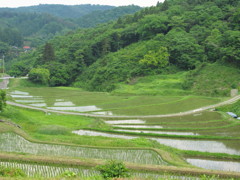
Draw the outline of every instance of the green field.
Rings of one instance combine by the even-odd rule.
[[[76,88],[57,87],[53,88],[47,87],[24,87],[19,81],[19,79],[12,79],[10,83],[10,89],[8,92],[10,99],[16,102],[30,105],[40,107],[57,110],[73,111],[80,112],[91,112],[95,114],[118,115],[149,115],[166,114],[182,112],[190,110],[217,103],[225,98],[215,98],[200,96],[194,96],[190,95],[186,96],[167,96],[155,95],[157,96],[143,95],[117,94],[113,93],[113,94],[101,92],[90,92],[86,91]],[[28,81],[26,80],[22,80],[23,82]]]
[[[231,160],[240,161],[239,131],[240,122],[230,117],[223,112],[211,111],[204,111],[182,116],[164,117],[115,118],[111,117],[106,118],[102,117],[93,118],[76,115],[67,115],[55,113],[48,111],[44,112],[17,107],[9,106],[0,114],[0,119],[6,121],[1,123],[0,130],[0,151],[12,154],[18,153],[25,155],[27,159],[32,156],[46,156],[45,160],[52,155],[65,159],[72,158],[84,161],[91,161],[91,159],[115,159],[123,161],[126,163],[134,163],[134,167],[142,164],[146,164],[146,168],[153,168],[152,165],[165,167],[171,171],[166,165],[177,168],[179,168],[176,172],[183,174],[187,173],[184,168],[190,168],[194,175],[198,170],[185,161],[185,156],[209,158]],[[155,115],[177,113],[192,110],[205,106],[218,103],[227,98],[220,97],[216,98],[210,97],[179,94],[172,94],[170,93],[166,96],[160,93],[153,95],[146,93],[141,94],[136,92],[128,93],[124,93],[123,89],[121,91],[111,93],[101,92],[89,92],[81,89],[69,87],[38,87],[24,79],[12,79],[10,83],[10,88],[8,91],[8,99],[15,102],[41,108],[70,111],[114,115]],[[143,88],[147,88],[151,89],[149,85],[143,86],[148,83],[156,85],[155,91],[159,87],[164,88],[180,89],[182,81],[175,79],[177,75],[160,76],[157,83],[156,76],[139,79],[137,83],[132,86],[137,86],[135,90]],[[52,171],[52,166],[47,168],[43,167],[39,168],[43,172],[48,172],[51,176]],[[91,132],[81,136],[71,132],[79,130]],[[31,176],[28,171],[27,165],[17,165],[27,172],[29,177]],[[65,169],[60,168],[57,172],[63,172]],[[186,75],[179,73],[180,79]],[[204,170],[205,175],[211,172]],[[234,177],[234,173],[230,173],[230,177]],[[82,170],[76,170],[80,175]],[[160,180],[162,175],[156,175]],[[97,133],[103,134],[91,136]],[[22,128],[13,127],[17,125]],[[16,167],[12,163],[11,167]],[[168,82],[170,78],[174,79]],[[156,176],[151,174],[149,176]]]

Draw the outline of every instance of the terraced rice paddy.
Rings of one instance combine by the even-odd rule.
[[[189,132],[175,132],[159,131],[155,131],[139,130],[130,130],[118,129],[114,130],[116,131],[125,133],[124,132],[142,133],[154,134],[158,134],[173,135],[193,135],[191,136],[195,135],[196,136],[200,134]]]
[[[130,162],[142,164],[166,164],[162,159],[159,154],[152,150],[130,149],[110,149],[92,148],[72,146],[57,145],[47,144],[33,143],[26,140],[20,136],[13,133],[2,133],[0,136],[0,151],[8,152],[27,153],[37,155],[61,156],[70,157],[90,158],[99,159],[113,159],[117,160]]]
[[[99,174],[99,172],[93,169],[87,169],[76,167],[63,167],[46,165],[34,164],[23,163],[13,162],[8,162],[0,161],[0,166],[2,166],[10,168],[17,168],[23,170],[23,172],[25,172],[28,177],[46,177],[46,178],[59,176],[65,172],[70,171],[68,172],[73,172],[79,176],[80,177],[87,177],[97,175]]]
[[[165,145],[183,150],[188,150],[204,152],[219,153],[225,153],[235,155],[240,155],[240,149],[235,147],[228,147],[229,144],[225,145],[224,142],[228,142],[230,141],[226,141],[220,142],[222,141],[204,140],[190,140],[180,139],[160,138],[151,138],[147,137],[160,143]],[[79,135],[98,136],[110,137],[114,138],[118,138],[131,139],[139,137],[137,135],[133,136],[125,135],[119,135],[107,133],[103,133],[94,131],[85,130],[81,130],[79,131]],[[239,145],[240,141],[240,140],[231,140],[232,144],[230,145],[234,146],[235,144]],[[75,132],[74,132],[74,133],[78,134]]]
[[[236,172],[240,172],[240,162],[226,161],[214,160],[202,159],[198,159],[189,158],[185,159],[191,164],[196,166],[199,167],[207,169],[215,170],[228,171]]]
[[[140,96],[120,95],[122,96],[111,95],[107,93],[94,92],[90,92],[82,91],[78,89],[54,88],[48,88],[22,88],[18,90],[10,91],[9,94],[14,101],[18,103],[21,103],[36,107],[40,107],[53,110],[67,111],[82,112],[90,112],[94,114],[111,115],[145,115],[164,114],[181,112],[208,105],[217,103],[222,99],[214,98],[187,96]]]
[[[47,178],[59,176],[65,172],[74,172],[79,178],[84,177],[84,178],[89,177],[100,175],[99,171],[98,171],[93,168],[88,169],[83,167],[72,167],[56,166],[50,165],[32,164],[26,163],[12,162],[0,161],[0,166],[11,168],[17,168],[23,170],[28,177],[43,177]],[[172,175],[165,174],[148,173],[134,172],[130,172],[130,176],[135,177],[144,178],[154,180],[158,180],[159,178],[164,179],[180,180],[178,179],[186,180],[196,180],[200,178],[195,177],[191,177]]]

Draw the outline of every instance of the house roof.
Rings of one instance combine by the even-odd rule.
[[[23,49],[30,49],[30,46],[24,46]]]

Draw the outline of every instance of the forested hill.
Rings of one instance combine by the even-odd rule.
[[[108,10],[102,11],[93,11],[93,12],[81,17],[76,19],[74,22],[78,24],[81,28],[87,28],[96,26],[98,24],[105,23],[114,20],[118,19],[118,18],[128,14],[132,14],[140,10],[141,8],[138,6],[132,5],[128,5],[130,6],[122,6],[113,8]]]
[[[78,28],[83,27],[95,26],[100,23],[110,21],[127,14],[132,14],[137,11],[141,9],[139,6],[130,6],[118,7],[94,5],[65,6],[65,5],[41,5],[37,6],[17,8],[0,8],[0,57],[4,53],[7,61],[18,55],[22,50],[22,46],[29,46],[34,48],[44,43],[48,40],[52,38],[57,35],[62,35],[67,33]],[[88,19],[88,21],[83,21],[81,26],[81,22],[75,22],[79,17],[84,15],[84,19]],[[72,18],[65,19],[67,16]],[[77,17],[75,19],[71,17]]]
[[[90,29],[81,29],[73,33],[55,38],[48,43],[31,54],[18,59],[17,64],[13,65],[11,71],[11,75],[22,75],[27,74],[32,67],[38,68],[36,73],[50,72],[50,77],[49,84],[53,86],[74,84],[90,90],[109,91],[113,90],[117,82],[129,82],[135,77],[140,77],[149,75],[182,71],[193,72],[188,76],[190,84],[185,84],[185,88],[199,88],[192,78],[196,76],[200,77],[202,69],[209,72],[213,69],[207,65],[213,63],[218,64],[217,68],[219,72],[212,73],[211,76],[218,76],[217,73],[221,74],[221,66],[228,66],[235,69],[231,71],[238,75],[240,66],[240,4],[239,0],[167,0],[163,3],[158,3],[156,7],[151,7],[143,9],[133,15],[129,15],[109,24]],[[220,91],[232,87],[239,86],[239,75],[237,78],[225,84],[229,87],[218,87]],[[204,82],[213,84],[211,79]],[[216,86],[220,83],[215,82]]]
[[[71,5],[73,6],[67,5],[63,5],[45,4],[39,4],[41,5],[24,7],[14,8],[0,8],[0,12],[13,12],[17,13],[21,12],[28,13],[45,13],[50,14],[57,17],[64,18],[70,18],[74,19],[88,14],[94,11],[101,11],[108,10],[114,8],[114,6],[94,5],[87,4],[83,5]]]

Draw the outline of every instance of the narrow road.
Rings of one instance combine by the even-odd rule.
[[[240,99],[240,95],[239,95],[220,103],[213,105],[211,105],[188,111],[184,112],[168,114],[160,115],[153,115],[135,116],[130,116],[118,115],[120,116],[114,115],[101,115],[86,113],[69,112],[63,111],[59,111],[46,109],[42,108],[34,107],[30,106],[7,101],[7,104],[15,106],[20,107],[37,110],[42,111],[48,113],[50,112],[69,115],[78,115],[92,117],[101,117],[106,118],[110,117],[115,118],[146,118],[165,117],[170,117],[187,115],[196,113],[201,112],[206,110],[211,109],[228,104],[234,103],[235,102]]]
[[[13,77],[8,76],[4,75],[6,76],[0,78],[2,81],[0,83],[0,89],[7,89],[8,87],[9,79]]]

